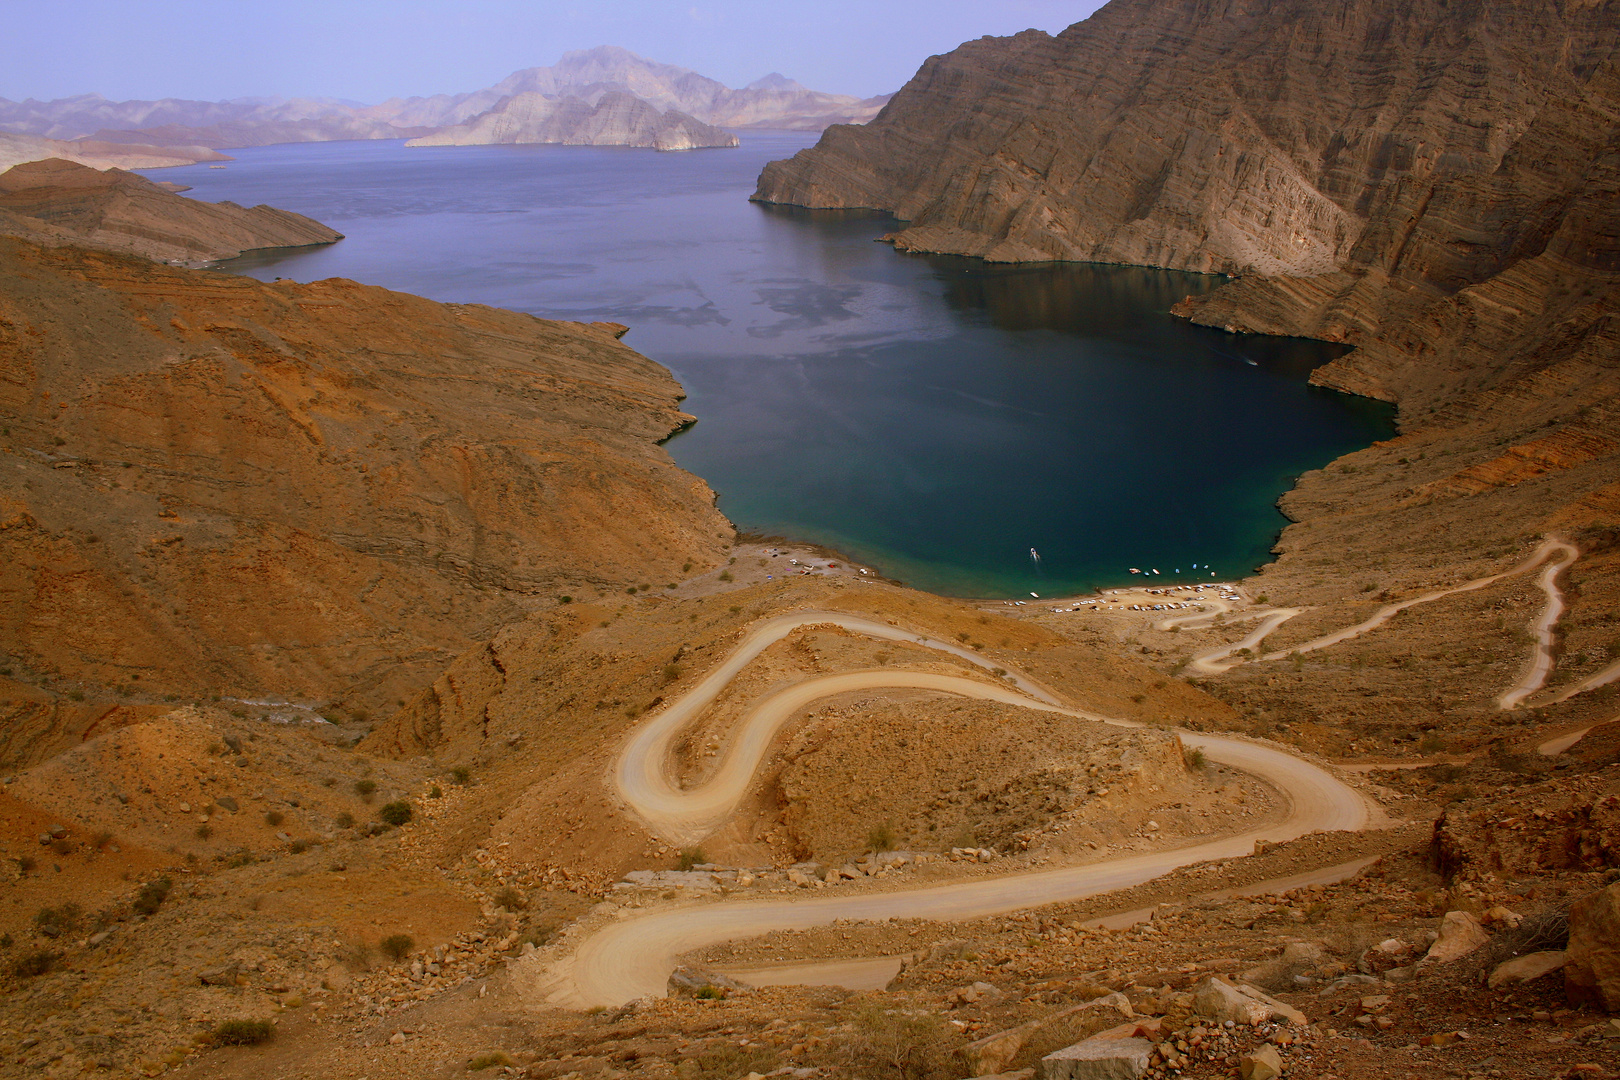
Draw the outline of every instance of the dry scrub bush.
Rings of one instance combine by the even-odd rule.
[[[520,891],[509,886],[501,889],[494,894],[493,901],[497,906],[511,912],[523,911],[527,906],[526,899]]]
[[[850,1067],[863,1077],[881,1080],[956,1080],[961,1070],[956,1060],[958,1034],[943,1018],[930,1013],[914,1014],[887,1011],[875,1006],[868,1006],[855,1015],[853,1032],[843,1040],[840,1048]]]
[[[504,1053],[500,1051],[478,1055],[469,1060],[467,1067],[468,1071],[478,1071],[497,1066],[503,1067],[513,1064],[512,1059]]]
[[[383,953],[396,962],[404,959],[414,949],[415,943],[411,936],[404,934],[395,934],[384,938],[379,944]]]
[[[872,828],[867,835],[867,846],[874,852],[886,852],[894,849],[897,844],[897,838],[894,830],[889,824],[881,824]]]
[[[274,1035],[274,1027],[268,1020],[252,1020],[239,1019],[222,1021],[211,1031],[211,1041],[217,1045],[253,1045],[268,1041]]]
[[[404,800],[397,800],[384,805],[378,812],[379,819],[388,825],[397,826],[402,826],[410,822],[413,816],[413,809],[410,803]]]
[[[148,916],[154,915],[167,898],[172,887],[172,880],[166,876],[143,885],[132,905],[137,914]]]
[[[776,1068],[778,1060],[774,1052],[764,1047],[741,1047],[726,1043],[705,1047],[680,1062],[676,1067],[676,1074],[679,1080],[734,1080],[752,1073],[766,1073]]]
[[[24,954],[12,964],[11,972],[16,978],[23,979],[36,977],[50,972],[62,955],[48,950],[38,950]]]
[[[683,871],[688,871],[697,865],[708,862],[706,854],[701,847],[689,847],[680,852],[678,862],[678,868]]]
[[[1496,966],[1515,957],[1542,951],[1558,951],[1567,948],[1569,933],[1568,909],[1564,907],[1547,907],[1525,916],[1516,927],[1501,930],[1470,959],[1470,964],[1481,980],[1485,979]]]

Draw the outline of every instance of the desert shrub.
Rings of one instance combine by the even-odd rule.
[[[683,669],[680,664],[671,663],[664,666],[662,673],[664,683],[672,683],[680,679],[683,673]]]
[[[34,978],[45,974],[52,970],[61,957],[59,953],[47,950],[37,950],[25,954],[14,961],[11,967],[12,974],[19,979]]]
[[[74,849],[73,842],[65,838],[59,838],[51,841],[49,847],[53,854],[60,856],[65,856],[71,854]]]
[[[678,861],[678,868],[684,871],[691,870],[694,866],[708,862],[706,854],[701,847],[694,846],[683,849],[679,854]]]
[[[369,799],[375,792],[377,788],[376,782],[370,779],[362,779],[356,781],[353,786],[353,791],[364,799]]]
[[[1130,699],[1133,703],[1142,704],[1146,699],[1146,695],[1141,692],[1130,694]]]
[[[285,821],[285,816],[279,811],[272,810],[267,812],[264,816],[265,821],[268,826],[273,827],[279,826]]]
[[[753,1073],[761,1074],[773,1071],[777,1067],[778,1058],[772,1050],[763,1046],[742,1047],[727,1042],[708,1045],[682,1060],[676,1067],[676,1076],[681,1080],[732,1080]]]
[[[1480,979],[1484,978],[1499,964],[1515,957],[1542,951],[1561,951],[1567,947],[1569,935],[1568,909],[1561,907],[1548,907],[1525,916],[1517,927],[1501,930],[1468,961]]]
[[[267,1042],[274,1034],[274,1027],[268,1020],[255,1020],[238,1019],[221,1021],[211,1032],[212,1041],[218,1045],[253,1045]]]
[[[355,823],[355,819],[353,815],[347,811],[343,811],[336,815],[335,822],[340,828],[352,828]]]
[[[101,830],[94,835],[93,843],[97,850],[105,849],[113,839],[113,832],[106,830]]]
[[[234,853],[225,860],[226,867],[233,869],[255,864],[257,860],[253,853],[244,850]]]
[[[873,852],[881,852],[893,850],[898,842],[894,829],[886,823],[875,826],[869,830],[867,837],[867,845]]]
[[[1418,748],[1422,753],[1431,754],[1439,752],[1446,748],[1446,742],[1442,737],[1431,732],[1420,741]]]
[[[896,1080],[953,1080],[961,1074],[954,1058],[956,1031],[942,1018],[934,1014],[911,1015],[874,1008],[863,1009],[854,1017],[853,1032],[843,1040],[841,1047],[851,1067],[859,1070],[860,1075],[878,1080],[885,1078]]]
[[[309,847],[309,843],[306,840],[298,839],[291,842],[288,849],[291,854],[301,854],[307,851]]]
[[[34,922],[40,932],[53,937],[63,934],[70,934],[78,927],[82,918],[82,910],[76,903],[68,902],[54,908],[46,907],[36,913]]]
[[[414,949],[415,943],[413,938],[406,934],[395,934],[384,938],[379,944],[381,951],[391,959],[397,962],[404,959]]]
[[[561,604],[571,604],[573,601],[573,597],[569,595],[558,596],[558,602]]]
[[[67,696],[72,700],[76,702],[81,702],[86,698],[82,690],[75,689],[69,691]]]
[[[156,913],[166,899],[172,887],[172,880],[166,876],[142,885],[132,905],[135,912],[145,916],[150,916]]]
[[[467,1067],[468,1071],[477,1071],[498,1066],[507,1066],[512,1064],[512,1059],[504,1053],[499,1051],[477,1055],[468,1061]]]
[[[15,860],[19,868],[19,872],[25,875],[34,871],[37,867],[37,861],[30,856],[25,856],[16,857]]]
[[[734,577],[729,570],[723,571],[718,575],[718,580],[725,582],[730,582],[734,580]]]
[[[443,793],[442,788],[436,784],[431,786],[426,796],[431,799],[437,799],[442,797]]]
[[[195,829],[195,834],[198,839],[205,840],[211,838],[213,831],[210,825],[206,824],[201,824]]]
[[[1202,770],[1207,766],[1208,762],[1207,756],[1201,748],[1194,747],[1189,749],[1185,755],[1185,760],[1188,767],[1195,770]]]
[[[520,891],[509,886],[496,891],[493,898],[495,904],[500,907],[512,912],[523,911],[527,906],[526,898]]]
[[[413,816],[413,809],[411,804],[404,800],[397,800],[384,805],[378,812],[379,819],[387,824],[395,826],[401,826],[409,822]]]
[[[453,781],[459,785],[465,785],[471,782],[471,774],[470,769],[464,766],[459,766],[452,769],[451,774]]]

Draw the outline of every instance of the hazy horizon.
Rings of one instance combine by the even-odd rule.
[[[120,0],[61,0],[49,5],[0,0],[14,47],[0,75],[0,98],[46,100],[96,93],[113,100],[179,98],[213,101],[247,97],[329,97],[374,104],[390,98],[464,92],[485,88],[518,69],[555,64],[568,51],[616,44],[655,61],[686,67],[736,88],[776,71],[813,89],[867,97],[898,90],[926,58],[975,38],[1035,28],[1055,33],[1101,8],[1104,0],[1007,0],[992,7],[963,0],[891,0],[881,5],[825,0],[795,14],[767,12],[740,0],[664,3],[653,0],[605,0],[593,4],[504,0],[289,0],[267,8],[202,0],[166,0],[139,6]]]

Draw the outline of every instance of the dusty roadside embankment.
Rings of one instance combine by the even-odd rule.
[[[553,322],[497,309],[442,304],[338,279],[303,285],[168,268],[128,256],[0,240],[0,461],[0,628],[8,676],[26,687],[11,696],[0,760],[43,760],[115,707],[206,695],[305,700],[353,715],[391,708],[470,646],[536,606],[553,607],[561,596],[683,576],[683,566],[712,567],[732,532],[704,482],[676,468],[657,441],[689,419],[676,408],[681,389],[665,370],[617,342],[618,327]]]

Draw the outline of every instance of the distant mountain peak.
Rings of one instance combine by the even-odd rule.
[[[745,89],[750,90],[796,92],[807,92],[808,88],[796,81],[776,72],[772,72],[749,84]]]

